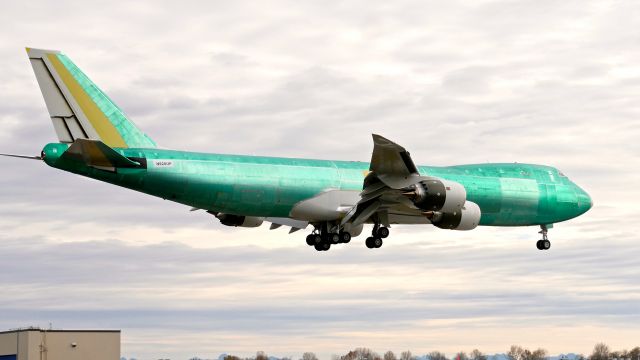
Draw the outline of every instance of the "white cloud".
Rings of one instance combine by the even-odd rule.
[[[637,233],[640,128],[638,27],[631,27],[640,10],[636,2],[426,2],[422,1],[313,3],[292,1],[93,2],[92,6],[72,0],[3,5],[1,28],[0,139],[4,151],[36,155],[45,143],[56,140],[23,47],[61,48],[162,146],[203,151],[368,161],[371,148],[370,132],[381,133],[408,147],[417,163],[436,165],[493,161],[545,163],[559,167],[593,196],[596,205],[587,215],[552,229],[553,251],[541,255],[535,249],[536,229],[481,229],[463,234],[415,227],[395,227],[391,238],[380,251],[367,251],[359,241],[321,255],[305,246],[302,231],[290,236],[284,231],[226,229],[205,213],[189,213],[185,207],[59,172],[37,163],[2,158],[0,182],[0,288],[16,296],[0,298],[0,328],[50,322],[65,327],[111,327],[124,329],[124,353],[138,358],[212,356],[226,350],[248,355],[259,348],[282,355],[311,350],[327,356],[359,345],[424,352],[438,348],[449,353],[476,346],[488,352],[503,351],[512,343],[546,347],[552,352],[589,352],[594,342],[604,340],[617,348],[636,346],[639,288]]]

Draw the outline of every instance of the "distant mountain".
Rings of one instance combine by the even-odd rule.
[[[580,355],[573,353],[569,353],[567,354],[561,354],[548,357],[548,360],[577,360]],[[503,353],[499,354],[487,355],[487,360],[509,360],[509,358],[506,354]],[[416,360],[430,360],[428,355],[423,355],[418,357],[417,355]],[[452,360],[456,360],[453,357]]]
[[[509,360],[509,358],[507,355],[503,353],[504,354],[499,354],[489,355],[487,356],[487,360]]]
[[[580,355],[573,353],[568,353],[566,354],[561,354],[548,357],[548,360],[577,360]],[[506,354],[503,353],[499,354],[487,355],[487,360],[509,360],[509,358]],[[416,356],[414,360],[430,360],[428,355],[423,355],[421,356]],[[217,360],[224,360],[228,354],[224,353],[218,356]],[[274,356],[268,356],[268,360],[280,360],[282,359]],[[455,360],[455,358],[450,359]]]
[[[226,356],[230,355],[226,353],[223,353],[218,356],[217,360],[224,360]],[[279,360],[281,359],[273,356],[268,356],[268,360]]]
[[[578,354],[573,353],[569,353],[567,354],[562,354],[554,356],[550,356],[549,359],[550,360],[575,360],[579,358],[581,356]]]

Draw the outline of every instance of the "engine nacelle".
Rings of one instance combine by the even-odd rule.
[[[461,230],[472,230],[478,226],[481,216],[481,211],[478,205],[470,201],[466,201],[461,209],[453,212],[436,212],[431,220],[432,224],[442,229]]]
[[[263,219],[258,217],[246,216],[228,214],[222,213],[218,213],[216,216],[220,221],[224,225],[228,226],[241,227],[259,227],[263,223]]]
[[[418,208],[428,211],[457,212],[462,208],[466,200],[466,191],[463,185],[456,182],[442,179],[433,179],[421,181],[405,189],[405,195],[411,199]]]

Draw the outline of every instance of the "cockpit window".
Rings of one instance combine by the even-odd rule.
[[[563,177],[567,177],[566,176],[562,171],[558,171],[559,176]]]

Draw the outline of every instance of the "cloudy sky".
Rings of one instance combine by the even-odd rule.
[[[479,228],[471,232],[451,232],[428,227],[395,227],[381,250],[366,250],[362,238],[320,254],[305,245],[303,231],[290,236],[283,230],[225,228],[206,213],[190,213],[186,207],[64,173],[37,162],[0,158],[0,329],[53,323],[54,328],[122,328],[123,355],[140,359],[214,357],[225,351],[247,356],[259,349],[277,356],[296,356],[312,350],[325,358],[365,345],[379,352],[410,349],[419,354],[438,349],[449,354],[477,347],[487,353],[503,352],[512,344],[546,348],[551,353],[588,352],[601,340],[618,349],[636,346],[640,337],[640,240],[638,236],[640,165],[640,3],[633,1],[263,1],[57,1],[6,2],[0,13],[0,151],[36,155],[46,143],[57,140],[23,47],[62,49],[162,147],[211,152],[368,161],[372,147],[370,133],[379,133],[407,147],[418,164],[432,165],[493,162],[525,162],[555,165],[592,195],[596,206],[579,219],[556,225],[551,232],[552,251],[537,251],[537,228]]]

